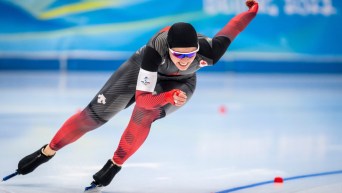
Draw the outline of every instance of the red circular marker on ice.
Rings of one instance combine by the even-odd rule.
[[[284,181],[282,177],[275,177],[274,182],[275,183],[283,183],[283,181]]]
[[[222,104],[219,108],[219,113],[222,114],[226,114],[227,112],[227,108],[223,105]]]

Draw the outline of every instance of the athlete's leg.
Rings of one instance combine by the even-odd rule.
[[[158,119],[162,118],[180,108],[169,104],[157,109],[147,110],[141,107],[135,106],[131,119],[127,127],[122,136],[118,147],[114,154],[113,159],[116,164],[121,165],[133,154],[136,152],[139,147],[143,144],[149,133],[152,122]],[[196,83],[196,75],[188,79],[175,81],[173,80],[158,81],[155,91],[158,93],[165,92],[169,91],[173,89],[180,89],[186,93],[189,101],[195,89]]]
[[[111,182],[114,177],[121,169],[121,165],[125,161],[142,145],[149,133],[152,122],[157,119],[164,116],[162,113],[162,109],[150,109],[148,110],[141,107],[135,105],[131,118],[128,125],[121,138],[119,146],[115,153],[113,159],[107,161],[103,168],[94,175],[93,176],[94,181],[91,183],[91,187],[98,187],[107,186]]]
[[[134,108],[131,118],[128,125],[125,130],[122,136],[118,147],[113,156],[113,161],[118,165],[122,165],[131,155],[135,153],[144,142],[148,135],[149,134],[152,122],[160,118],[165,116],[162,109],[145,109],[136,105]]]
[[[93,176],[94,181],[92,182],[91,187],[99,187],[108,185],[112,180],[116,174],[120,171],[122,164],[132,155],[139,149],[146,139],[149,133],[152,123],[156,120],[165,117],[167,113],[173,112],[179,108],[171,105],[167,105],[160,108],[154,109],[146,109],[142,107],[135,105],[132,115],[127,127],[124,132],[122,136],[118,147],[114,154],[112,160],[108,160],[102,169]],[[195,89],[196,81],[196,76],[194,76],[185,80],[159,80],[156,87],[155,91],[158,93],[169,91],[173,89],[179,89],[187,93],[188,99],[190,99]]]
[[[18,174],[26,174],[31,172],[43,163],[49,160],[55,152],[78,139],[86,133],[97,128],[105,123],[118,112],[130,105],[134,99],[135,90],[137,78],[140,67],[131,60],[129,60],[121,66],[111,77],[100,91],[86,108],[81,112],[74,115],[67,120],[52,139],[49,145],[46,145],[37,151],[23,158],[18,165]]]
[[[130,61],[123,64],[111,77],[86,108],[81,112],[74,115],[66,121],[50,142],[49,146],[51,149],[56,151],[77,140],[86,133],[99,127],[107,122],[111,118],[120,111],[129,106],[134,99],[135,87],[139,70],[138,66]]]

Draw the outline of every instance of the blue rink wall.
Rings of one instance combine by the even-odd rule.
[[[76,0],[72,1],[66,0],[34,0],[28,1],[6,0],[0,0],[0,70],[58,70],[113,71],[136,50],[146,43],[153,34],[166,26],[179,21],[191,22],[199,33],[212,37],[234,16],[247,10],[243,0],[188,0],[185,7],[183,0],[166,1],[158,0],[133,0],[129,1],[117,0]],[[260,9],[258,15],[246,29],[233,41],[228,51],[215,67],[205,68],[200,71],[264,72],[291,73],[342,73],[342,28],[341,21],[342,1],[336,0],[260,0]]]
[[[200,72],[225,72],[248,73],[330,73],[337,74],[342,73],[342,64],[339,62],[320,63],[318,62],[284,62],[254,61],[242,61],[228,62],[222,61],[212,67],[205,68],[200,70]],[[84,59],[70,60],[65,68],[61,67],[58,60],[37,60],[15,59],[0,60],[0,70],[42,70],[44,71],[49,70],[56,71],[54,70],[81,71],[115,71],[118,67],[118,66],[124,62],[124,60],[90,60]]]

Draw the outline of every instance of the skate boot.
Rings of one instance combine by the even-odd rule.
[[[94,181],[92,182],[90,186],[85,188],[85,192],[88,193],[101,193],[102,188],[105,186],[109,185],[116,174],[121,170],[121,166],[119,166],[115,164],[110,160],[109,159],[105,165],[104,165],[102,169],[95,174],[93,176]]]
[[[23,175],[25,175],[33,171],[40,165],[50,160],[55,155],[49,156],[47,156],[42,153],[43,149],[47,146],[47,144],[35,152],[25,157],[19,161],[18,166],[17,173]]]

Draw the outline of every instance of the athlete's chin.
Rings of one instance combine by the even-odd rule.
[[[184,71],[188,69],[190,65],[188,64],[185,65],[179,64],[178,63],[177,67],[180,71]]]
[[[181,71],[184,71],[188,69],[188,67],[179,67],[177,68]]]

